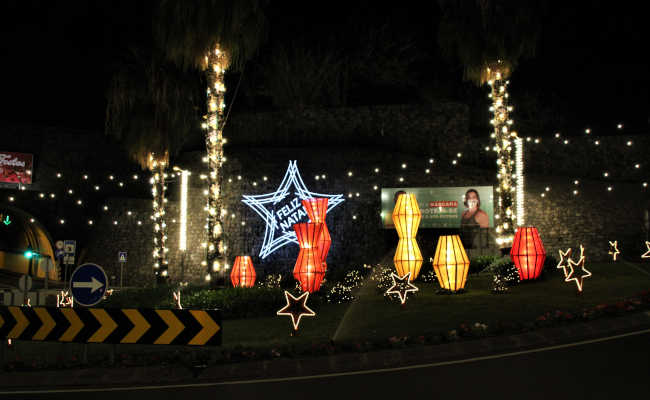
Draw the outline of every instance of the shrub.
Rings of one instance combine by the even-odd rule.
[[[377,264],[374,266],[370,276],[370,279],[376,284],[377,292],[384,294],[392,285],[393,279],[392,281],[391,275],[394,270],[390,267]]]
[[[484,270],[497,260],[500,258],[494,255],[485,255],[483,256],[478,256],[470,260],[469,271],[470,274],[482,272]]]
[[[174,286],[164,285],[156,288],[141,288],[115,291],[102,302],[99,306],[107,308],[174,308],[174,303],[172,293],[176,288]]]
[[[268,274],[264,277],[265,278],[257,283],[258,287],[261,287],[269,289],[274,289],[272,288],[278,289],[281,287],[282,275],[280,274]]]
[[[492,291],[495,293],[500,293],[506,291],[505,287],[513,286],[519,283],[519,274],[512,260],[507,256],[496,259],[483,272],[493,273],[493,286]]]
[[[547,276],[554,276],[563,273],[560,271],[562,270],[557,268],[558,261],[555,257],[547,255],[545,259],[541,277],[544,278]]]
[[[334,303],[339,304],[347,302],[354,300],[354,296],[352,294],[352,287],[346,285],[338,281],[327,293],[326,298],[328,303]]]
[[[203,289],[192,291],[183,294],[182,299],[183,308],[206,309],[221,309],[223,319],[230,319],[274,315],[280,305],[285,302],[283,291],[277,288],[266,288],[262,287],[244,288],[234,287],[217,290],[207,289]]]

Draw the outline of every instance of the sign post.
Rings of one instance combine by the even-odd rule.
[[[99,265],[91,263],[85,263],[76,268],[72,274],[70,279],[71,293],[75,301],[80,304],[86,306],[92,306],[100,302],[103,298],[108,286],[108,279],[105,272]]]
[[[67,278],[67,271],[70,266],[75,264],[76,242],[75,240],[64,240],[64,244],[63,249],[64,251],[63,262],[66,272],[65,274]]]
[[[49,271],[53,269],[54,269],[54,261],[48,256],[44,258],[42,267],[44,270],[45,275],[44,278],[44,289],[48,291]],[[41,265],[39,261],[39,266]]]
[[[31,289],[32,285],[32,278],[28,275],[24,275],[19,278],[18,285],[19,289],[22,291],[23,295],[23,304],[26,304],[27,300],[27,292]]]
[[[127,261],[127,252],[125,251],[123,252],[119,252],[118,255],[118,261],[120,264],[120,288],[123,288],[123,268],[125,265]]]

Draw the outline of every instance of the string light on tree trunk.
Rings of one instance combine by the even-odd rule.
[[[154,273],[157,282],[165,282],[168,276],[168,261],[166,255],[168,251],[166,246],[167,232],[167,226],[165,222],[165,193],[166,189],[165,184],[165,179],[166,175],[165,170],[167,163],[167,155],[159,157],[152,153],[149,157],[149,167],[153,174],[150,182],[152,186],[153,206],[153,212],[152,216],[154,232],[154,248],[153,252],[154,266]]]
[[[207,159],[209,171],[208,175],[207,226],[209,247],[206,256],[207,264],[214,266],[220,263],[225,265],[225,250],[223,233],[221,183],[223,177],[222,166],[225,160],[223,154],[223,136],[225,100],[225,92],[224,73],[229,64],[228,55],[217,46],[205,56],[208,88],[206,93],[207,109],[205,129],[207,129],[206,137]]]
[[[514,198],[517,184],[513,181],[514,160],[512,158],[512,146],[518,137],[516,132],[511,129],[512,121],[509,117],[512,107],[508,105],[508,94],[506,88],[509,83],[507,79],[508,70],[500,61],[486,68],[487,82],[491,89],[492,106],[490,108],[493,114],[491,122],[494,128],[492,136],[495,140],[495,148],[497,152],[497,177],[499,184],[496,190],[497,198],[495,214],[500,216],[496,225],[496,243],[502,247],[509,247],[513,240],[515,225],[514,221],[515,215],[513,208],[515,202]]]

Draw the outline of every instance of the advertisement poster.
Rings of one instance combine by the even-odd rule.
[[[0,183],[31,184],[32,182],[33,155],[31,154],[10,152],[0,152]]]
[[[392,214],[399,193],[411,193],[415,194],[422,216],[419,228],[494,228],[493,186],[466,186],[464,187],[438,187],[416,188],[381,188],[381,215],[385,229],[394,229]]]

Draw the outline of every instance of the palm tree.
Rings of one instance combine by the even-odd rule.
[[[521,167],[517,171],[519,176],[513,172],[515,165],[512,154],[513,148],[516,144],[521,152],[521,141],[512,127],[513,121],[508,117],[513,108],[508,103],[509,95],[506,89],[512,70],[516,68],[520,59],[534,55],[544,13],[544,2],[530,1],[486,0],[439,0],[442,16],[438,33],[438,42],[444,55],[449,59],[460,63],[463,67],[464,79],[472,81],[481,86],[486,83],[490,86],[492,103],[490,110],[494,114],[491,123],[495,128],[491,136],[495,141],[493,149],[497,152],[497,177],[498,181],[495,219],[496,223],[497,243],[503,248],[510,247],[514,235],[515,225],[523,225],[523,177]],[[515,213],[515,192],[518,198],[519,213]]]
[[[153,199],[154,246],[153,253],[154,262],[153,267],[157,283],[165,283],[169,278],[166,243],[167,239],[165,216],[166,169],[169,164],[169,159],[179,151],[194,124],[196,108],[192,86],[196,89],[198,85],[192,85],[191,75],[183,72],[172,64],[163,62],[162,56],[157,52],[149,53],[132,49],[127,59],[119,67],[111,79],[107,93],[105,133],[113,136],[121,142],[132,159],[152,174],[151,180]]]
[[[266,34],[266,19],[260,4],[260,0],[162,0],[156,13],[154,24],[154,36],[159,46],[164,49],[169,60],[184,69],[196,67],[204,70],[207,86],[206,94],[207,110],[205,118],[207,160],[209,169],[208,179],[208,235],[206,260],[204,264],[208,269],[205,279],[210,282],[212,270],[224,272],[227,267],[223,234],[221,183],[223,178],[222,167],[224,161],[223,148],[225,141],[222,134],[224,126],[225,91],[224,74],[227,69],[242,70],[245,62],[253,56]]]

